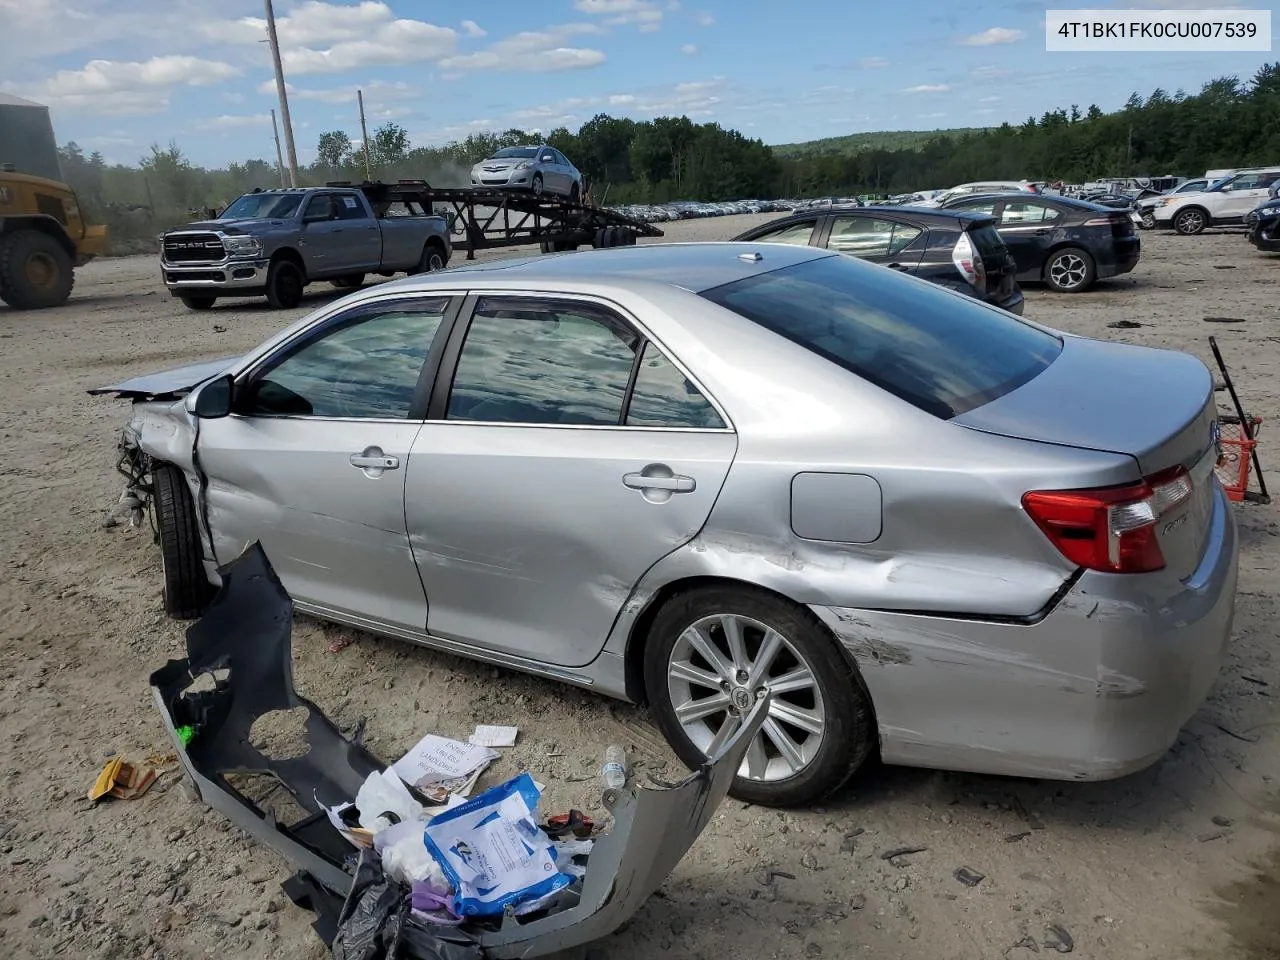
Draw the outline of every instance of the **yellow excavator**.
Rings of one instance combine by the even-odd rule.
[[[0,165],[0,299],[15,309],[36,309],[57,306],[68,300],[74,281],[74,269],[105,253],[107,244],[107,228],[103,225],[88,225],[73,190],[66,183],[15,172],[11,164]]]

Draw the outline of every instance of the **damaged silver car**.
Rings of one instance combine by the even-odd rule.
[[[691,769],[727,744],[753,701],[770,697],[770,712],[739,768],[733,795],[762,804],[806,804],[839,788],[877,750],[884,762],[1046,778],[1093,779],[1121,776],[1158,760],[1208,693],[1230,637],[1237,571],[1236,522],[1213,470],[1219,456],[1212,376],[1200,361],[1183,353],[1071,337],[907,276],[814,248],[756,243],[655,245],[471,265],[378,286],[324,306],[243,357],[132,380],[99,390],[135,401],[121,444],[128,507],[155,507],[169,612],[186,617],[202,612],[221,565],[258,540],[301,612],[649,704],[666,737]]]

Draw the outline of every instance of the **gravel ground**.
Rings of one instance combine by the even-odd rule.
[[[5,773],[0,790],[0,947],[9,956],[321,958],[326,951],[277,886],[290,872],[284,862],[184,795],[171,761],[145,798],[90,807],[84,795],[106,758],[118,750],[136,761],[169,749],[145,686],[149,671],[182,651],[183,626],[161,616],[159,556],[146,530],[102,526],[122,484],[113,471],[115,442],[127,405],[86,396],[85,389],[131,375],[242,351],[333,294],[324,286],[290,315],[235,301],[193,314],[162,292],[152,257],[95,262],[80,272],[73,300],[63,308],[23,316],[0,308],[0,410],[5,454],[0,465],[1,756]],[[1168,756],[1143,774],[1103,784],[1036,782],[903,769],[869,769],[843,796],[821,809],[782,813],[727,801],[686,860],[624,931],[599,946],[609,958],[847,956],[961,960],[1073,952],[1081,957],[1268,958],[1280,957],[1280,752],[1276,751],[1280,665],[1275,658],[1278,533],[1275,507],[1241,506],[1241,578],[1234,640],[1218,684]],[[598,809],[591,779],[607,742],[623,742],[643,769],[674,775],[677,768],[644,712],[556,684],[500,671],[401,643],[362,636],[336,654],[326,650],[344,631],[301,619],[293,637],[296,685],[345,727],[366,715],[370,748],[390,761],[428,730],[465,738],[476,722],[518,723],[522,739],[481,781],[492,784],[524,767],[549,785],[548,807]],[[1144,258],[1135,274],[1073,297],[1027,288],[1027,315],[1078,333],[1191,351],[1211,363],[1206,336],[1217,334],[1247,407],[1271,423],[1280,415],[1280,259],[1256,254],[1237,233],[1185,238],[1144,234]],[[765,217],[734,217],[665,225],[669,239],[725,239]],[[906,845],[927,848],[903,860],[881,860],[883,850]],[[961,866],[986,876],[974,887],[954,878]],[[1205,323],[1205,316],[1240,318],[1236,323]]]

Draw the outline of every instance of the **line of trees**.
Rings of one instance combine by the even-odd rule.
[[[1209,80],[1197,94],[1156,90],[1144,98],[1135,93],[1121,110],[1105,114],[1097,105],[1048,111],[1019,125],[946,132],[920,140],[906,139],[900,148],[858,148],[856,137],[789,147],[781,155],[760,141],[714,123],[698,124],[683,116],[639,121],[599,114],[575,132],[560,127],[545,136],[584,172],[595,203],[658,202],[674,199],[713,200],[906,192],[979,179],[1058,179],[1075,182],[1106,176],[1201,174],[1208,168],[1280,163],[1280,63],[1264,65],[1248,82],[1232,76]],[[110,227],[116,252],[151,252],[158,233],[211,207],[219,209],[242,192],[280,183],[277,165],[258,158],[212,170],[191,164],[177,144],[156,145],[135,165],[107,164],[99,152],[86,154],[74,141],[60,148],[63,171],[90,216]],[[341,130],[320,134],[315,162],[300,172],[304,185],[339,180],[422,178],[438,186],[465,186],[471,165],[501,147],[538,140],[540,135],[517,129],[480,133],[440,146],[414,146],[403,126],[386,122],[369,136],[368,152]]]

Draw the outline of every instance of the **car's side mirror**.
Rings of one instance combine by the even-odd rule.
[[[201,419],[216,419],[228,416],[232,408],[234,385],[234,377],[230,374],[225,374],[204,384],[197,392],[192,410],[195,416]]]

